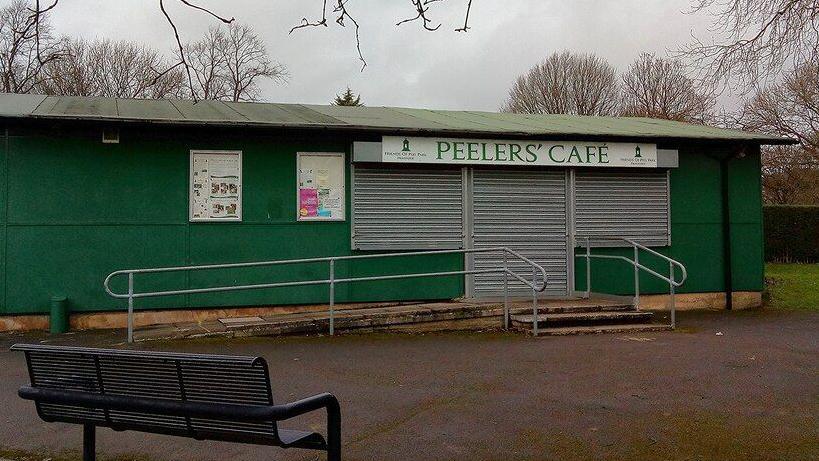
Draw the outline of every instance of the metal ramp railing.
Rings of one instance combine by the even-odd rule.
[[[586,289],[584,297],[588,299],[591,294],[591,259],[613,259],[625,261],[634,267],[634,283],[635,287],[634,306],[639,309],[640,291],[639,275],[642,270],[668,283],[670,299],[670,325],[672,329],[676,327],[675,310],[675,289],[683,285],[688,276],[685,266],[680,262],[647,247],[631,239],[622,237],[585,236],[576,238],[585,242],[585,254],[575,255],[576,258],[581,257],[586,259]],[[598,240],[620,241],[628,243],[633,249],[634,253],[633,259],[618,255],[591,254],[591,238]],[[669,263],[669,273],[667,277],[644,265],[639,262],[640,249]],[[675,276],[675,267],[680,269],[682,277],[678,281]]]
[[[118,270],[111,273],[105,278],[103,285],[108,295],[114,298],[128,300],[127,331],[127,339],[129,343],[133,342],[134,318],[134,300],[139,298],[235,291],[298,286],[321,285],[329,285],[329,334],[334,335],[335,284],[385,280],[492,273],[504,273],[504,328],[509,329],[509,278],[512,277],[532,289],[533,314],[537,317],[538,309],[537,293],[545,291],[548,281],[548,275],[543,267],[517,252],[505,247],[492,248],[419,251],[409,252],[311,258],[235,263]],[[328,279],[322,279],[239,285],[232,285],[147,292],[135,292],[135,274],[197,271],[314,263],[328,262]],[[341,261],[448,254],[485,253],[483,252],[497,252],[503,255],[503,267],[476,270],[444,271],[358,277],[336,278],[336,262]],[[525,263],[532,268],[531,282],[508,267],[509,256],[515,258]],[[109,283],[118,276],[127,276],[127,293],[114,293]]]

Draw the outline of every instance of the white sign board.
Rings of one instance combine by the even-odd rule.
[[[242,182],[241,151],[203,151],[190,151],[190,186],[189,217],[190,221],[242,221]]]
[[[300,152],[297,155],[297,173],[298,177],[297,194],[297,220],[302,221],[343,221],[345,217],[345,160],[344,153],[320,153]]]
[[[624,167],[657,168],[657,144],[640,143],[557,141],[500,140],[411,137],[383,136],[382,141],[382,162],[403,163],[462,164],[502,166],[506,165],[523,166],[594,167]]]

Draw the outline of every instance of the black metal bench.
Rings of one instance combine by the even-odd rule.
[[[326,393],[283,405],[273,405],[267,362],[263,358],[250,357],[100,349],[46,345],[17,344],[10,349],[25,352],[31,384],[20,388],[19,397],[34,401],[38,415],[46,422],[63,422],[83,425],[83,460],[95,460],[95,427],[107,427],[117,431],[129,430],[186,437],[201,440],[213,440],[327,451],[327,460],[340,461],[340,409],[338,401],[332,394]],[[277,422],[323,408],[327,410],[327,438],[316,432],[279,429]]]

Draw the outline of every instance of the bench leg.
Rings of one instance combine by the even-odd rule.
[[[95,461],[95,431],[96,427],[92,424],[83,424],[83,461]]]
[[[335,405],[330,405],[327,409],[328,414],[327,461],[341,461],[341,418],[340,409],[337,402]]]

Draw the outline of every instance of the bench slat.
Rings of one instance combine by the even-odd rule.
[[[25,351],[33,385],[46,388],[134,397],[228,404],[273,405],[266,362],[262,358],[235,356],[219,356],[156,352],[126,351],[41,345],[27,345],[16,349]],[[244,422],[204,418],[190,418],[117,410],[105,411],[37,402],[37,409],[43,419],[76,423],[91,422],[121,430],[153,427],[166,432],[198,438],[211,438],[236,437],[253,439],[257,443],[264,439],[273,444],[279,444],[276,421]]]

